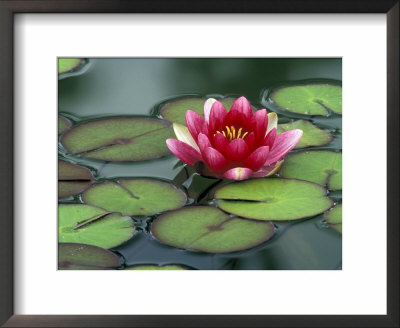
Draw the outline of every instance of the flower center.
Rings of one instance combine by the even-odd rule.
[[[220,131],[216,131],[216,133],[221,133],[230,141],[234,140],[232,139],[236,139],[240,138],[245,139],[245,138],[249,132],[244,132],[242,127],[237,130],[234,126],[225,126],[225,129]]]

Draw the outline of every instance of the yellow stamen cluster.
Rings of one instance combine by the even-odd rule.
[[[245,139],[246,135],[247,137],[248,132],[243,133],[243,136],[242,133],[242,129],[244,128],[240,128],[236,131],[235,127],[233,126],[225,126],[226,131],[224,130],[215,132],[218,133],[222,133],[229,141],[233,141],[231,140],[239,138]]]

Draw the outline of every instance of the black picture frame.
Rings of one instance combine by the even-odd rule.
[[[0,324],[6,327],[165,327],[293,327],[399,327],[399,161],[399,0],[209,0],[194,1],[184,0],[94,0],[90,1],[68,0],[0,0],[0,62],[1,66],[0,81],[0,142],[2,153],[0,160],[0,198],[2,213],[0,220]],[[112,316],[64,315],[14,315],[13,276],[13,218],[14,200],[13,177],[14,173],[13,148],[13,20],[16,13],[385,13],[387,18],[387,315],[325,315],[296,315],[288,316],[276,315],[226,316],[222,315],[204,316],[171,315],[167,316],[123,315]]]

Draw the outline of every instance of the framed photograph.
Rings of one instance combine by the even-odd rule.
[[[268,327],[333,326],[398,327],[398,161],[399,1],[350,1],[344,4],[333,1],[308,2],[280,1],[193,3],[178,1],[80,2],[63,1],[0,1],[1,41],[1,90],[3,155],[1,159],[3,217],[0,221],[1,246],[0,321],[3,326],[183,326],[264,326]]]

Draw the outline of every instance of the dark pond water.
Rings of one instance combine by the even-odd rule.
[[[341,81],[341,59],[322,58],[302,59],[209,59],[90,59],[84,74],[67,78],[59,81],[59,113],[69,118],[75,123],[99,117],[126,115],[149,115],[156,112],[160,103],[172,98],[184,95],[219,95],[246,96],[256,108],[264,108],[261,104],[263,92],[272,86],[297,80],[312,79],[331,79]],[[295,221],[276,223],[277,233],[272,239],[254,248],[244,251],[221,255],[216,255],[178,249],[161,244],[148,233],[150,223],[154,217],[144,219],[134,218],[138,228],[137,236],[114,250],[124,256],[126,266],[138,264],[181,264],[197,269],[213,270],[218,269],[341,269],[342,253],[342,236],[325,225],[321,214],[315,217]],[[90,167],[98,170],[97,179],[144,176],[179,181],[185,178],[186,173],[182,166],[177,166],[178,159],[172,155],[157,160],[128,163],[107,163],[71,156],[60,145],[59,150],[59,158]],[[335,139],[327,146],[311,148],[341,150],[341,116],[333,115],[328,118],[312,117],[306,118],[318,126],[331,132]],[[187,186],[192,198],[201,196],[207,200],[207,189],[214,181],[198,176]],[[289,122],[299,117],[278,112],[279,123]],[[80,202],[80,196],[60,199],[60,203]],[[341,201],[341,191],[332,194],[335,201]]]

